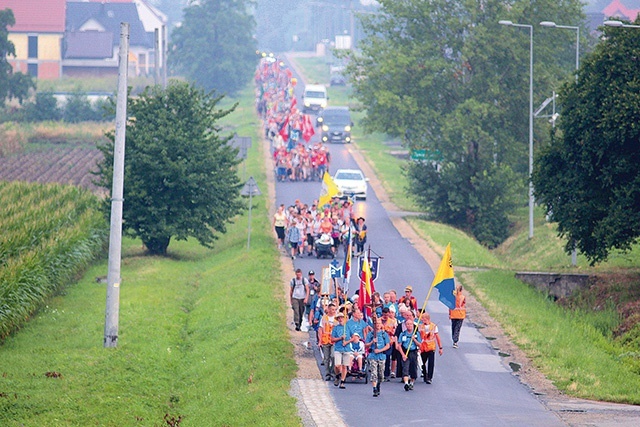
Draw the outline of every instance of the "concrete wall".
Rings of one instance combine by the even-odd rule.
[[[529,272],[517,272],[516,278],[534,287],[544,293],[557,298],[570,296],[576,289],[585,288],[590,284],[590,276],[582,274],[567,274],[551,273]]]

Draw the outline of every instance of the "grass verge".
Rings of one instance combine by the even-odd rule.
[[[285,321],[278,253],[275,247],[264,195],[253,198],[251,248],[247,251],[247,215],[238,216],[225,235],[221,235],[213,250],[200,247],[195,241],[172,241],[166,259],[144,256],[139,240],[125,239],[123,244],[122,285],[120,297],[119,342],[116,349],[102,349],[106,289],[94,279],[107,273],[106,260],[89,270],[77,284],[68,288],[65,295],[52,299],[45,310],[0,348],[0,426],[131,426],[229,426],[261,425],[270,426],[300,425],[294,399],[287,394],[296,369]],[[240,135],[254,137],[246,167],[264,191],[265,176],[258,145],[252,87],[243,92],[238,111],[225,119],[226,127]]]

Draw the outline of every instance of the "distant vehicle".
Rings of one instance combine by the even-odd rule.
[[[321,126],[322,130],[321,139],[324,142],[328,142],[351,143],[351,131],[353,124],[348,107],[328,107],[320,112],[316,120],[318,126]]]
[[[323,85],[306,85],[303,95],[303,113],[314,112],[318,112],[327,107],[328,98],[327,93],[326,87]]]
[[[345,198],[351,196],[364,200],[366,200],[369,179],[365,177],[361,170],[357,169],[338,169],[332,179],[338,188],[339,192],[338,197]]]
[[[344,66],[335,66],[330,68],[330,86],[342,86],[346,85],[346,79],[344,75]]]

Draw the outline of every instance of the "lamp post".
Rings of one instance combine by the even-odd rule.
[[[640,25],[626,24],[620,21],[616,20],[608,20],[603,23],[606,26],[616,27],[631,28],[640,28]]]
[[[559,25],[554,22],[550,21],[539,22],[541,26],[551,28],[572,29],[576,30],[576,48],[575,77],[576,83],[578,82],[579,60],[579,54],[580,32],[578,26],[571,26]],[[572,265],[575,266],[577,265],[577,250],[574,243],[574,245],[571,256],[572,260]],[[555,120],[554,123],[555,126]]]
[[[552,28],[571,29],[576,30],[577,35],[576,36],[576,54],[575,65],[576,74],[575,78],[577,83],[578,77],[577,73],[579,69],[579,55],[580,33],[580,28],[577,26],[572,26],[558,25],[554,22],[550,21],[544,21],[539,24],[544,27]]]
[[[531,179],[533,171],[533,121],[534,117],[533,110],[533,26],[526,24],[519,24],[506,20],[500,20],[499,24],[508,26],[524,28],[528,28],[530,33],[530,74],[529,97],[529,238],[530,240],[533,236],[534,191]]]

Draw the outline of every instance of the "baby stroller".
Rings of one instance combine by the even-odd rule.
[[[327,256],[332,258],[336,258],[332,250],[333,240],[330,235],[325,233],[321,235],[319,239],[314,242],[316,254],[317,259]]]

